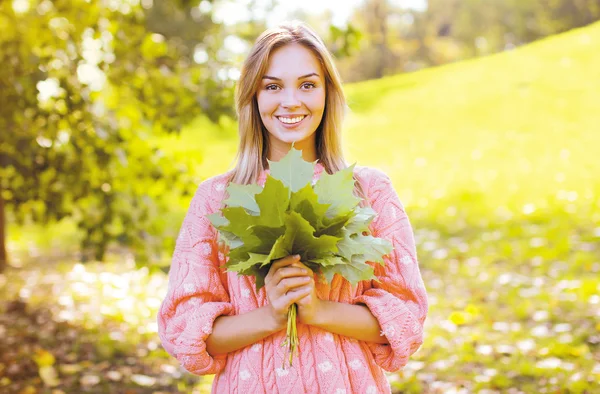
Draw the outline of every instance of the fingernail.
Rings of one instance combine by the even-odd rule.
[[[300,255],[298,254],[297,254],[293,257],[296,259],[300,259]]]

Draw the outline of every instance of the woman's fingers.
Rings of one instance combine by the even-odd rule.
[[[311,290],[312,289],[310,285],[306,285],[301,287],[298,287],[290,291],[285,295],[286,305],[285,309],[287,310],[291,305],[299,301],[303,298],[310,294]]]
[[[284,257],[273,262],[272,266],[271,267],[272,270],[276,270],[280,268],[285,266],[290,265],[300,260],[300,256],[298,255],[290,255],[285,257]]]
[[[265,283],[272,280],[274,275],[280,268],[291,265],[299,261],[300,257],[297,255],[291,255],[283,258],[279,259],[272,263],[268,273],[265,279]],[[281,278],[274,284],[276,285]]]
[[[306,285],[310,281],[310,277],[306,275],[300,276],[295,277],[285,278],[280,281],[276,287],[277,291],[279,295],[284,295],[294,288]]]
[[[272,307],[275,314],[282,322],[286,320],[289,307],[293,304],[307,296],[311,292],[314,287],[313,279],[315,275],[310,269],[300,262],[299,256],[291,256],[287,256],[274,262],[271,266],[268,274],[265,280],[265,285],[269,302]]]
[[[294,284],[289,284],[290,287],[282,288],[277,288],[271,293],[270,302],[278,314],[286,315],[290,306],[310,293],[312,288],[310,285],[310,279],[307,280],[302,278],[293,278]],[[289,280],[291,283],[292,279]]]
[[[299,267],[287,266],[277,270],[273,275],[273,280],[274,285],[278,285],[281,281],[287,278],[302,276],[306,276],[310,275],[310,271]]]
[[[300,261],[297,261],[292,264],[293,267],[297,267],[309,271],[307,272],[312,272],[312,270],[307,266]]]
[[[296,259],[295,258],[289,259],[285,258],[276,262],[272,265],[266,278],[265,279],[265,283],[270,282],[272,286],[277,286],[283,279],[298,276],[313,276],[313,272],[307,267]]]

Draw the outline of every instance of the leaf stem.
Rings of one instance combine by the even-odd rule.
[[[289,365],[291,368],[294,355],[298,350],[298,346],[299,342],[298,337],[296,321],[297,311],[297,304],[292,304],[288,310],[288,318],[287,323],[286,338],[282,345],[282,346],[286,346],[287,355],[289,355]],[[282,368],[285,369],[285,365],[286,357],[283,358]]]

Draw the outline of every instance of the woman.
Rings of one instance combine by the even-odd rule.
[[[236,93],[240,140],[236,168],[202,182],[193,198],[177,241],[170,273],[168,293],[158,314],[159,335],[166,350],[178,359],[187,370],[197,375],[216,374],[212,392],[224,393],[390,393],[390,387],[382,370],[398,371],[423,342],[423,326],[428,310],[426,291],[419,270],[411,225],[387,175],[376,169],[356,166],[354,171],[358,194],[379,214],[369,227],[374,236],[388,239],[395,249],[385,260],[385,267],[374,265],[378,281],[361,281],[355,289],[344,279],[336,275],[331,285],[315,282],[313,273],[293,255],[273,262],[262,289],[256,293],[254,278],[223,271],[220,267],[226,260],[226,252],[219,249],[216,230],[205,216],[220,210],[228,182],[243,183],[257,182],[263,186],[269,172],[267,160],[278,161],[287,153],[293,143],[307,161],[317,161],[313,180],[317,180],[323,171],[333,173],[347,166],[343,159],[340,139],[345,100],[340,80],[331,57],[321,39],[305,24],[294,23],[267,30],[258,38],[244,64]],[[298,308],[299,353],[291,367],[282,367],[286,351],[281,345],[284,340],[288,307],[296,302]]]

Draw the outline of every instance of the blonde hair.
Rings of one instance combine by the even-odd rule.
[[[295,21],[284,23],[277,27],[268,29],[257,38],[243,65],[235,94],[236,108],[239,124],[239,145],[236,157],[237,163],[232,171],[231,182],[242,184],[256,183],[262,171],[268,168],[269,139],[268,132],[262,122],[258,107],[257,94],[262,78],[267,71],[270,55],[273,51],[286,45],[295,43],[303,45],[313,53],[320,63],[324,73],[326,95],[325,108],[322,120],[316,131],[316,157],[330,175],[348,166],[343,157],[341,136],[343,119],[347,106],[340,76],[334,64],[332,56],[319,36],[306,23]],[[365,198],[360,182],[356,182],[358,196]]]

